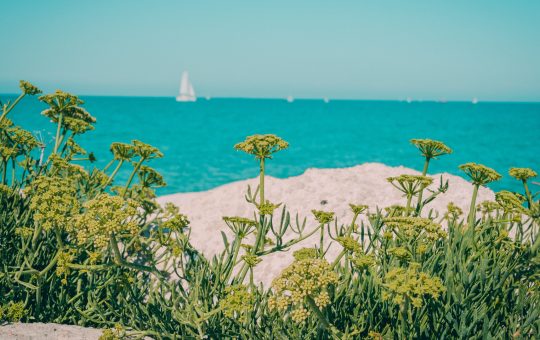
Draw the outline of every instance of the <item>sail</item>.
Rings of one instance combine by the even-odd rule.
[[[189,76],[187,71],[183,71],[180,83],[179,95],[176,98],[177,101],[196,101],[195,91],[194,90],[193,86],[189,80]]]

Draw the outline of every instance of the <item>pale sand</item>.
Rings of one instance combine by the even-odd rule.
[[[50,323],[16,323],[14,324],[0,326],[0,339],[3,340],[42,340],[98,340],[102,333],[102,330],[93,328],[83,327],[71,325],[66,325]]]
[[[266,176],[265,197],[272,202],[286,204],[293,222],[296,212],[302,218],[307,217],[306,231],[312,230],[317,224],[310,210],[315,209],[335,212],[339,222],[345,224],[350,223],[353,215],[348,203],[369,205],[371,212],[375,212],[377,207],[384,208],[395,204],[406,205],[402,193],[387,182],[385,178],[405,174],[421,174],[418,171],[400,166],[391,167],[378,163],[366,163],[355,167],[338,169],[309,169],[302,175],[285,179],[280,179]],[[230,238],[231,232],[222,220],[222,216],[237,216],[253,218],[253,206],[245,201],[248,183],[254,190],[258,184],[258,178],[234,182],[203,192],[173,194],[157,198],[160,203],[171,202],[180,207],[182,213],[186,214],[191,222],[191,243],[209,258],[220,252],[224,249],[220,231],[225,232]],[[434,183],[430,188],[434,189],[438,186],[440,176],[449,181],[449,190],[427,206],[424,215],[431,209],[443,216],[448,202],[453,202],[461,208],[466,215],[468,211],[473,188],[471,184],[464,179],[447,173],[432,175]],[[292,251],[304,247],[309,247],[318,243],[319,233],[293,246],[290,251],[276,253],[263,257],[262,262],[255,267],[254,278],[268,286],[273,278],[279,274],[281,270],[292,262]],[[477,202],[494,199],[494,192],[484,187],[479,190]],[[327,255],[328,260],[332,260],[340,250],[334,243]],[[278,224],[280,214],[279,210],[273,220]],[[323,200],[328,202],[324,205],[320,204]]]

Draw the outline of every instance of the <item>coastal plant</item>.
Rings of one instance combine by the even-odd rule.
[[[11,122],[17,103],[42,91],[24,80],[20,83],[21,93],[14,101],[3,104],[0,121],[0,322],[52,322],[104,328],[103,339],[123,338],[188,339],[226,338],[241,339],[359,339],[538,338],[540,334],[540,270],[539,206],[538,195],[530,185],[537,172],[528,168],[511,168],[508,174],[523,183],[523,192],[498,191],[493,201],[475,202],[479,188],[502,177],[494,170],[472,162],[459,166],[472,182],[471,205],[465,220],[461,208],[452,202],[440,215],[422,208],[446,192],[449,184],[441,176],[438,188],[430,189],[434,179],[427,174],[430,161],[453,152],[444,143],[427,139],[411,141],[425,158],[423,174],[389,177],[388,182],[405,195],[402,203],[387,207],[369,207],[361,202],[349,203],[352,220],[340,221],[334,212],[312,209],[312,219],[290,214],[285,204],[271,202],[265,195],[266,161],[290,145],[276,135],[253,135],[233,147],[254,156],[259,164],[259,185],[254,191],[247,187],[246,202],[253,209],[248,216],[224,216],[222,222],[229,232],[221,234],[223,249],[210,259],[190,244],[190,219],[172,204],[157,204],[155,189],[166,185],[164,177],[149,164],[164,155],[155,147],[136,140],[111,144],[109,161],[104,168],[95,168],[95,156],[79,145],[80,135],[92,131],[96,119],[84,109],[84,100],[61,91],[39,97],[47,106],[43,113],[52,122],[55,133],[51,151],[38,137]],[[254,271],[271,254],[285,252],[306,239],[311,245],[294,251],[290,262],[268,287],[259,282]],[[331,258],[329,248],[338,247],[338,255]]]
[[[503,177],[493,169],[485,166],[481,164],[471,163],[467,163],[459,166],[459,168],[471,179],[473,186],[473,190],[469,212],[468,219],[468,225],[474,229],[475,220],[476,202],[477,195],[479,187],[498,180]]]
[[[447,146],[442,142],[434,140],[428,139],[411,139],[410,142],[418,148],[425,160],[422,172],[422,176],[426,176],[428,171],[430,161],[440,156],[450,154],[452,153],[452,149]],[[416,209],[419,214],[424,204],[422,200],[423,192],[423,187],[419,192],[418,197],[418,201]]]

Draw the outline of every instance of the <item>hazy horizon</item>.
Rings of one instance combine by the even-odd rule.
[[[470,103],[473,98],[478,100],[478,103],[492,103],[539,104],[540,100],[482,100],[476,97],[468,99],[458,99],[450,100],[438,98],[410,98],[412,103],[439,103],[443,104],[448,103]],[[320,97],[293,97],[295,101],[322,101],[327,98],[330,101],[370,101],[393,102],[406,102],[408,98],[342,98]],[[81,98],[90,97],[132,98],[169,98],[174,100],[175,95],[127,95],[105,94],[90,94],[78,93],[72,92]],[[285,101],[287,97],[266,97],[230,96],[216,96],[197,96],[197,101],[207,101],[206,97],[210,97],[208,100],[236,99],[255,100],[281,100]],[[21,92],[0,93],[0,95],[17,97]],[[190,105],[189,101],[186,105]],[[47,92],[53,92],[53,90]]]
[[[197,95],[225,98],[284,98],[289,95],[299,98],[322,98],[360,100],[398,100],[408,98],[426,100],[469,101],[476,96],[480,102],[540,102],[540,46],[537,42],[537,34],[540,30],[540,2],[530,1],[511,3],[500,1],[455,1],[450,3],[383,1],[375,3],[369,2],[276,1],[271,4],[236,0],[226,3],[215,1],[200,3],[181,1],[96,1],[91,3],[53,0],[46,2],[10,2],[3,5],[4,18],[0,23],[0,36],[5,46],[0,57],[0,93],[17,93],[19,78],[31,81],[48,93],[58,89],[82,95],[169,97],[177,95],[181,72],[188,70]]]

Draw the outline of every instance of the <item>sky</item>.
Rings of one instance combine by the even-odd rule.
[[[540,101],[540,1],[536,0],[371,1],[281,1],[212,1],[208,0],[174,1],[117,1],[2,0],[0,28],[0,93],[17,93],[19,79],[27,79],[49,92],[57,88],[83,95],[172,96],[177,94],[182,70],[188,70],[198,96],[231,97],[284,97],[370,99],[424,99],[469,100],[474,97],[491,101]]]

